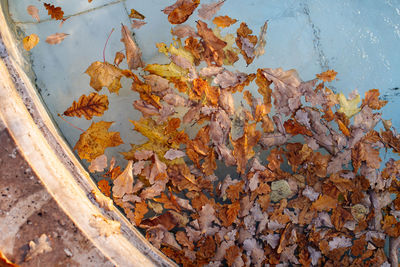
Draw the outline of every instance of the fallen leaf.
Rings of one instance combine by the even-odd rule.
[[[330,211],[331,209],[335,209],[337,205],[337,200],[327,195],[321,195],[316,201],[312,203],[312,208],[317,210],[320,211]]]
[[[380,109],[387,104],[388,101],[384,100],[380,100],[379,97],[380,94],[378,89],[371,89],[365,93],[365,97],[362,101],[362,106],[368,105],[370,108],[379,110]]]
[[[213,2],[209,4],[202,4],[200,9],[198,10],[198,14],[200,18],[206,20],[210,20],[219,10],[225,1],[226,0],[220,0],[222,1]]]
[[[36,34],[32,34],[30,35],[25,37],[22,42],[23,42],[23,46],[26,51],[29,51],[38,44],[39,40],[39,38]]]
[[[55,33],[55,34],[48,36],[45,41],[50,44],[58,44],[64,40],[69,34],[63,33]]]
[[[121,52],[117,52],[115,55],[114,61],[114,65],[119,66],[119,65],[123,60],[125,57],[125,55]]]
[[[36,6],[30,5],[27,7],[27,11],[29,15],[30,15],[38,22],[40,21],[39,12],[38,8]]]
[[[72,116],[80,117],[83,115],[87,120],[91,120],[95,116],[102,116],[107,109],[109,104],[108,97],[105,95],[100,95],[96,93],[91,93],[89,96],[83,95],[79,98],[78,102],[73,102],[72,106],[67,109],[63,114],[67,116],[74,117]]]
[[[223,63],[224,53],[223,49],[227,44],[226,42],[218,38],[210,28],[208,28],[206,23],[200,20],[198,21],[197,22],[197,27],[198,35],[203,38],[203,39],[205,43],[205,48],[208,49],[210,54],[211,54],[211,58],[209,60],[208,65],[210,65],[211,61],[213,61],[218,65],[216,66],[221,66]]]
[[[97,190],[92,190],[92,194],[93,194],[96,200],[99,204],[100,206],[101,207],[107,210],[112,210],[113,206],[114,206],[113,203],[112,199],[104,195],[104,194]]]
[[[98,187],[101,191],[102,193],[108,197],[110,197],[111,193],[110,188],[111,190],[111,188],[107,180],[103,179],[98,182]]]
[[[197,34],[195,29],[189,25],[178,25],[173,28],[172,27],[171,33],[179,38],[190,37],[197,37]]]
[[[132,193],[133,191],[133,161],[130,160],[127,165],[125,169],[113,182],[113,189],[112,187],[113,195],[114,197],[121,198],[126,194]]]
[[[134,216],[134,221],[137,227],[138,226],[139,226],[141,222],[144,217],[144,215],[148,212],[148,208],[146,202],[143,201],[143,202],[136,203],[135,207]]]
[[[252,31],[248,27],[246,23],[242,22],[240,26],[237,30],[237,32],[236,43],[240,50],[242,55],[246,61],[247,65],[251,64],[255,57],[255,47],[258,41],[258,40],[257,36],[253,35],[251,35]]]
[[[135,9],[131,9],[131,11],[129,15],[130,18],[140,19],[141,20],[145,19],[145,16],[140,13],[136,10]]]
[[[132,19],[131,28],[135,29],[139,29],[140,28],[146,24],[148,23],[144,21],[134,20],[133,20]]]
[[[136,69],[140,67],[144,67],[144,63],[143,63],[141,58],[142,56],[140,49],[137,45],[133,40],[131,36],[131,33],[128,28],[129,27],[122,25],[121,29],[122,37],[121,41],[124,43],[126,52],[126,56],[127,62],[129,69]]]
[[[121,87],[120,79],[122,78],[123,74],[122,70],[107,62],[102,62],[96,61],[91,64],[85,72],[87,74],[90,76],[90,86],[97,91],[100,91],[103,87],[107,87],[110,93],[117,93],[118,95],[119,90],[122,86]]]
[[[168,14],[168,21],[172,24],[181,24],[185,22],[190,16],[194,11],[196,9],[200,2],[200,0],[176,0],[178,1],[174,4],[164,9],[164,13]]]
[[[356,114],[361,110],[358,106],[358,104],[361,100],[360,95],[358,94],[353,98],[350,100],[348,100],[341,92],[338,96],[338,97],[340,108],[338,111],[343,113],[349,118],[350,118]]]
[[[334,80],[337,74],[338,73],[333,70],[328,70],[319,74],[316,74],[316,77],[321,80],[325,82],[330,82]]]
[[[121,225],[120,222],[113,220],[108,219],[102,215],[100,214],[93,214],[89,221],[89,225],[94,228],[97,229],[99,236],[103,236],[107,237],[111,235],[118,234],[120,233],[120,229]]]
[[[103,154],[99,156],[92,161],[91,162],[88,168],[91,173],[98,172],[102,172],[105,170],[103,169],[107,167],[107,156]]]
[[[53,5],[47,3],[43,3],[47,11],[48,11],[48,15],[50,15],[52,19],[59,20],[63,20],[64,13],[61,8],[62,7],[56,7]]]
[[[169,160],[173,160],[177,158],[181,158],[187,155],[186,154],[186,153],[180,150],[172,149],[169,150],[165,153],[164,158]]]
[[[46,234],[42,234],[37,241],[38,242],[30,241],[29,244],[29,251],[24,260],[25,261],[29,261],[40,254],[41,254],[52,251],[52,248],[50,244],[49,239]]]
[[[89,162],[93,160],[104,153],[107,147],[113,147],[118,146],[124,142],[121,140],[119,132],[108,132],[109,128],[113,122],[100,121],[96,123],[94,121],[91,125],[85,132],[81,134],[79,139],[74,148],[74,150],[77,150],[80,158],[88,160]]]
[[[266,21],[263,25],[260,30],[260,33],[258,37],[258,41],[255,48],[254,55],[257,57],[262,56],[265,52],[266,41],[266,37],[268,26],[268,21]]]
[[[228,27],[236,23],[238,21],[235,19],[233,19],[228,16],[218,16],[213,19],[213,23],[219,27],[226,28],[224,27]]]

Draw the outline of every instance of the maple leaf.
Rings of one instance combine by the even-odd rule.
[[[129,69],[136,69],[140,67],[144,67],[144,63],[143,63],[141,58],[142,56],[140,49],[134,41],[132,40],[131,33],[127,26],[122,25],[121,30],[122,37],[121,41],[124,43],[126,52],[126,56],[127,62]]]
[[[29,15],[30,15],[38,22],[40,21],[39,12],[38,8],[36,6],[30,5],[27,7],[27,11]]]
[[[43,3],[47,11],[48,11],[48,15],[50,15],[52,19],[59,20],[63,20],[64,13],[61,8],[62,7],[56,7],[53,5],[47,3]]]
[[[174,4],[165,8],[163,11],[166,14],[168,14],[168,21],[172,24],[181,24],[185,22],[192,14],[199,4],[201,0],[176,0],[178,1]]]
[[[228,27],[236,23],[238,21],[235,19],[233,19],[228,16],[218,16],[213,19],[213,23],[219,27],[226,28],[224,27]]]
[[[109,104],[108,99],[106,95],[100,95],[96,93],[91,93],[89,96],[83,95],[79,98],[78,102],[74,101],[71,107],[68,108],[63,114],[71,117],[73,116],[80,117],[83,115],[87,120],[91,120],[93,116],[102,116],[107,109]]]
[[[237,171],[242,174],[244,174],[248,160],[254,156],[255,152],[254,153],[253,148],[257,143],[261,136],[260,132],[256,130],[256,123],[250,124],[246,122],[244,128],[244,132],[243,136],[235,141],[231,140],[233,144],[234,148],[233,154],[237,162]]]
[[[359,102],[361,101],[360,95],[358,93],[353,99],[349,100],[345,98],[344,94],[340,93],[338,96],[338,97],[340,108],[338,111],[343,113],[349,118],[350,118],[356,114],[361,110],[358,106],[357,108]]]
[[[236,45],[240,48],[242,56],[243,56],[247,64],[248,65],[252,63],[255,57],[255,47],[258,41],[258,40],[257,36],[253,35],[251,35],[252,31],[248,27],[246,23],[242,22],[240,26],[237,30]]]
[[[212,18],[218,11],[221,7],[225,1],[226,0],[220,0],[220,1],[209,3],[211,4],[202,4],[200,10],[199,8],[198,13],[199,17],[205,20],[208,20]]]
[[[124,142],[121,140],[119,132],[108,132],[109,127],[114,123],[112,122],[101,121],[96,123],[94,121],[91,125],[85,132],[81,134],[79,139],[74,148],[74,150],[76,149],[80,158],[88,160],[89,162],[93,160],[104,153],[107,147],[113,147],[118,146]]]
[[[47,37],[45,41],[50,44],[58,44],[64,40],[69,34],[63,33],[56,33],[54,34],[53,34]]]
[[[330,82],[334,80],[337,74],[338,73],[333,70],[328,70],[319,74],[316,74],[316,77],[321,80],[325,82]]]
[[[145,19],[145,16],[141,14],[141,13],[134,9],[131,9],[131,11],[129,15],[130,18],[141,19],[141,20]]]
[[[22,40],[24,49],[27,51],[29,51],[38,44],[39,40],[39,38],[36,34],[32,34],[28,36],[27,36]]]
[[[103,87],[107,87],[110,93],[114,93],[114,92],[118,94],[119,90],[122,86],[121,85],[120,80],[124,74],[123,74],[122,70],[107,62],[102,62],[96,61],[89,66],[85,73],[89,75],[91,79],[90,82],[90,86],[97,91],[100,91]]]
[[[379,97],[380,94],[378,89],[371,89],[365,93],[365,97],[362,101],[362,107],[366,105],[373,109],[377,109],[378,110],[380,109],[387,104],[388,101],[384,100],[380,100]]]

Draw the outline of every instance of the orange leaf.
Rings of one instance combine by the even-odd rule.
[[[168,197],[163,191],[160,198],[153,198],[153,200],[157,202],[165,204],[164,205],[164,209],[172,209],[178,212],[180,212],[181,211],[174,197],[172,193],[169,194],[171,194],[171,198],[168,198]],[[175,201],[173,201],[174,199]]]
[[[229,247],[226,251],[224,256],[227,262],[228,267],[229,266],[232,266],[234,263],[236,259],[239,254],[240,250],[236,245]]]
[[[332,209],[336,208],[337,204],[337,200],[327,195],[321,195],[316,201],[312,203],[312,209],[315,209],[319,211],[324,211],[322,210],[328,211]]]
[[[93,116],[102,116],[107,109],[109,104],[108,99],[106,95],[99,95],[96,93],[91,93],[89,96],[83,95],[79,98],[78,102],[73,102],[72,106],[67,109],[63,114],[71,117],[73,116],[80,117],[83,115],[87,120],[91,120]]]
[[[206,175],[210,175],[214,173],[214,171],[217,167],[215,160],[215,153],[213,148],[211,147],[206,157],[205,158],[204,162],[202,165],[202,169],[205,174]]]
[[[317,78],[324,81],[325,82],[330,82],[334,80],[337,74],[338,73],[333,70],[328,70],[320,74],[317,74],[316,76]]]
[[[47,11],[48,11],[48,15],[50,15],[52,19],[58,20],[62,20],[64,15],[64,13],[61,8],[62,7],[56,7],[53,5],[46,3],[44,3],[44,5]]]
[[[255,57],[254,50],[258,40],[257,36],[253,35],[251,35],[252,31],[248,27],[246,23],[242,22],[239,29],[237,29],[237,33],[236,42],[237,46],[240,48],[242,56],[243,56],[247,64],[247,65],[251,64]],[[244,39],[248,39],[245,42]]]
[[[114,92],[118,94],[119,90],[122,86],[121,85],[120,80],[124,74],[123,74],[122,70],[107,62],[101,62],[97,61],[92,63],[85,72],[87,74],[91,77],[90,82],[90,86],[97,91],[100,91],[103,87],[107,87],[111,94]]]
[[[312,132],[302,125],[295,120],[290,119],[284,122],[284,124],[285,130],[290,134],[295,135],[299,134],[303,135],[312,136]]]
[[[235,19],[233,19],[228,16],[218,16],[213,19],[213,23],[217,25],[218,26],[223,28],[228,27],[233,24],[237,22],[237,20]]]
[[[118,146],[124,142],[121,140],[119,132],[108,132],[109,128],[113,122],[98,121],[97,123],[93,122],[89,128],[85,132],[81,134],[79,139],[74,148],[78,151],[78,154],[81,159],[85,159],[91,161],[104,153],[107,147],[113,147]]]
[[[365,99],[362,100],[362,106],[364,106],[366,105],[373,109],[377,109],[378,110],[380,109],[387,104],[388,101],[378,99],[380,94],[378,89],[371,89],[365,93]]]
[[[146,202],[143,201],[143,202],[136,203],[135,207],[134,216],[135,223],[138,227],[139,226],[141,222],[144,217],[144,215],[148,212],[148,208]]]
[[[231,185],[226,189],[226,191],[227,197],[233,202],[239,199],[240,195],[243,191],[244,180],[241,181],[236,183],[237,184]]]
[[[227,217],[228,221],[228,226],[232,224],[236,219],[239,213],[240,209],[240,203],[241,202],[237,201],[235,203],[228,205],[228,208],[226,212]]]
[[[168,17],[168,21],[172,24],[181,24],[185,22],[190,16],[198,6],[200,2],[200,0],[188,0],[180,1],[178,0],[177,3],[180,2],[181,4],[176,7],[169,13]]]
[[[339,128],[345,136],[351,137],[350,136],[350,132],[346,125],[340,120],[338,119],[337,121]]]
[[[108,197],[110,197],[111,192],[110,191],[111,188],[107,180],[103,179],[98,182],[98,186],[102,193]]]

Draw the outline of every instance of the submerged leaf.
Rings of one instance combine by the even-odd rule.
[[[183,23],[187,20],[197,7],[199,5],[200,1],[201,0],[178,0],[175,4],[164,9],[164,13],[168,13],[168,21],[172,24],[179,24]]]
[[[72,106],[67,109],[63,114],[71,117],[73,116],[80,117],[83,115],[87,120],[91,120],[93,116],[102,116],[107,109],[109,104],[108,99],[106,95],[99,95],[94,92],[87,96],[83,95],[79,98],[78,102],[73,102]]]
[[[202,4],[200,10],[199,8],[198,13],[199,17],[205,20],[210,20],[219,10],[225,1],[226,0],[220,0],[220,1],[209,3],[211,4]]]
[[[142,61],[142,55],[140,49],[137,45],[133,40],[131,36],[131,32],[129,30],[127,26],[122,25],[121,32],[122,33],[122,37],[121,41],[124,43],[126,52],[126,56],[127,62],[129,69],[136,69],[140,67],[144,67],[144,63]]]
[[[55,34],[48,36],[45,41],[50,44],[58,44],[64,40],[69,34],[63,33],[55,33]]]
[[[62,7],[56,7],[53,5],[47,3],[43,3],[45,7],[48,12],[48,15],[50,15],[52,19],[58,20],[62,20],[64,15],[64,13],[61,8]]]
[[[110,93],[117,93],[118,95],[119,90],[122,86],[121,87],[120,79],[122,78],[123,74],[122,70],[107,62],[101,62],[97,61],[93,63],[89,66],[89,68],[84,72],[91,77],[90,86],[97,91],[100,91],[103,87],[107,87]]]
[[[39,15],[39,11],[37,7],[32,5],[30,5],[27,7],[27,11],[29,15],[31,15],[38,23],[40,20]]]

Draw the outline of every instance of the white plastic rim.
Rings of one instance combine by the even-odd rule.
[[[92,190],[99,191],[90,176],[77,159],[55,126],[47,112],[34,86],[23,69],[27,62],[20,52],[15,39],[0,5],[0,119],[5,125],[25,159],[59,206],[81,231],[100,251],[110,262],[117,266],[177,266],[157,249],[152,246],[115,206],[109,212],[102,209],[95,200],[92,194]],[[120,222],[120,233],[107,236],[102,235],[98,228],[92,226],[93,218],[102,216],[107,220]]]

